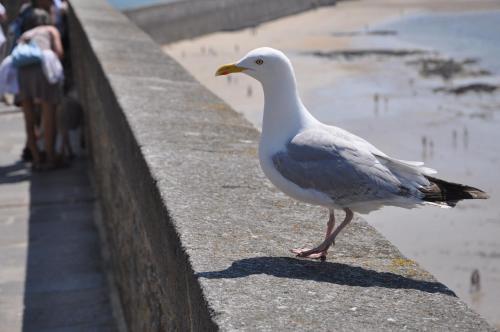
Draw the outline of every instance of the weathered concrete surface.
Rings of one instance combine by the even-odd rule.
[[[10,332],[23,331],[116,331],[110,305],[107,281],[103,268],[99,248],[99,238],[93,222],[94,203],[95,199],[87,175],[86,163],[83,159],[70,168],[46,173],[31,174],[24,163],[19,161],[20,152],[24,146],[25,138],[22,113],[14,107],[7,108],[0,104],[0,331]]]
[[[261,23],[321,6],[336,4],[337,0],[229,0],[185,0],[177,2],[156,5],[125,11],[126,15],[138,26],[149,34],[157,43],[164,44],[182,39],[191,38],[216,31],[227,30],[235,30],[255,26]]]
[[[72,0],[71,37],[80,43],[73,43],[75,73],[88,116],[90,144],[92,149],[94,171],[103,209],[103,219],[112,256],[115,275],[130,331],[183,330],[313,331],[404,330],[455,331],[492,330],[482,318],[471,310],[448,289],[413,262],[406,259],[371,227],[358,218],[342,234],[328,261],[324,263],[296,259],[288,252],[289,248],[320,241],[327,217],[326,211],[293,201],[274,189],[261,172],[257,159],[258,134],[251,125],[198,83],[168,56],[164,55],[152,40],[102,0]]]

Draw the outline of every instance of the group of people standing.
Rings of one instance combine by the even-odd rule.
[[[69,90],[68,81],[65,85],[64,67],[66,67],[65,52],[68,47],[67,42],[65,21],[66,3],[62,0],[30,0],[23,3],[16,18],[10,23],[7,35],[3,42],[6,56],[0,64],[0,96],[8,95],[15,96],[14,102],[22,108],[24,116],[27,139],[26,147],[23,152],[22,159],[32,162],[32,169],[36,171],[59,168],[63,163],[63,159],[59,157],[55,150],[56,130],[56,110],[61,104],[65,92]],[[43,141],[43,153],[38,144],[40,137]],[[0,34],[0,44],[3,38]]]

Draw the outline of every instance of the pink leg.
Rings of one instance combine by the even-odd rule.
[[[335,225],[335,220],[334,211],[335,210],[331,209],[329,215],[329,220],[327,224],[327,228],[325,236],[325,240],[329,237],[333,230]]]
[[[329,218],[327,225],[327,227],[325,237],[325,242],[329,238],[334,228],[335,224],[335,220],[334,209],[330,209]],[[312,254],[307,258],[317,259],[321,259],[322,261],[326,260],[326,257],[328,248],[325,249],[325,250]],[[298,255],[299,257],[303,251],[304,252],[311,250],[310,249],[300,248],[296,248],[298,249],[293,249],[290,251]]]
[[[330,217],[329,221],[327,225],[327,233],[324,241],[318,246],[312,249],[294,249],[291,251],[300,257],[325,260],[328,249],[335,241],[336,236],[340,233],[345,226],[353,219],[353,213],[350,209],[346,208],[344,210],[346,214],[344,221],[332,232],[334,225],[335,221],[334,217],[333,210],[334,209],[330,210]]]

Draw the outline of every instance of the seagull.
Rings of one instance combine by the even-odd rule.
[[[261,83],[264,93],[264,107],[262,129],[259,145],[259,160],[263,172],[276,187],[289,196],[300,201],[329,208],[329,214],[324,241],[313,249],[301,248],[290,250],[299,257],[325,260],[328,250],[335,242],[336,237],[349,223],[353,218],[354,213],[366,214],[385,206],[395,206],[405,208],[412,208],[424,205],[432,205],[442,207],[454,207],[458,201],[465,199],[485,199],[489,196],[482,190],[461,184],[449,182],[433,177],[436,171],[425,166],[423,162],[399,160],[389,156],[364,139],[336,126],[327,125],[314,118],[304,105],[299,97],[294,71],[290,60],[281,51],[268,47],[253,49],[237,62],[221,66],[216,72],[216,76],[238,73],[247,74]],[[337,208],[345,211],[345,218],[336,229],[334,212]]]

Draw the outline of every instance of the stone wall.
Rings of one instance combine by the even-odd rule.
[[[120,295],[124,313],[130,331],[214,330],[215,327],[185,251],[181,244],[178,232],[168,211],[165,200],[157,186],[158,174],[152,174],[143,154],[144,150],[155,147],[165,151],[171,150],[168,144],[145,142],[161,132],[159,127],[153,128],[148,125],[157,121],[165,122],[167,132],[173,124],[159,114],[164,111],[173,114],[183,111],[183,105],[175,100],[176,96],[172,90],[171,100],[155,100],[160,93],[157,89],[173,89],[178,91],[187,86],[193,85],[193,80],[171,60],[165,57],[155,44],[123,16],[112,9],[103,1],[72,1],[70,32],[75,80],[78,84],[78,90],[86,112],[89,143],[97,192],[101,205],[116,284]],[[164,164],[160,167],[167,170],[172,165]],[[172,107],[175,102],[180,105]]]
[[[125,11],[126,15],[138,26],[149,34],[156,42],[163,44],[182,39],[191,38],[216,31],[227,30],[234,30],[254,26],[267,21],[322,6],[335,4],[338,0],[244,0],[185,0],[167,4],[162,4]]]
[[[400,252],[362,220],[356,219],[341,235],[328,261],[323,263],[296,259],[288,252],[289,248],[321,240],[327,216],[326,211],[293,201],[274,189],[261,172],[257,158],[258,133],[250,124],[197,82],[144,33],[103,0],[72,0],[69,22],[74,76],[86,116],[86,124],[96,190],[102,209],[102,222],[109,249],[114,276],[129,331],[158,331],[265,330],[269,331],[370,330],[491,330],[484,320],[474,313],[447,288],[413,262],[403,257]]]

